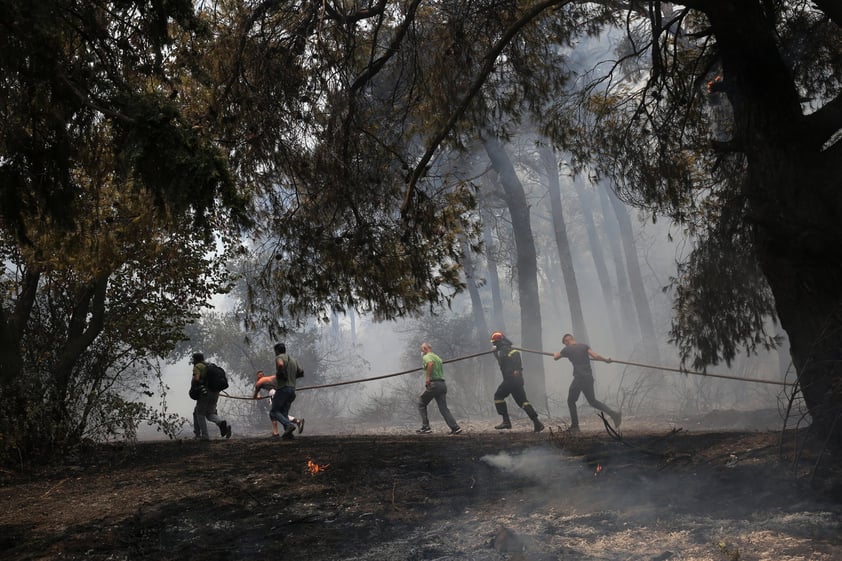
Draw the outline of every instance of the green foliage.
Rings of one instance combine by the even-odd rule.
[[[808,113],[824,105],[840,92],[842,61],[838,56],[839,29],[806,4],[783,2],[761,9],[758,2],[743,3],[744,15],[723,18],[716,3],[698,3],[698,11],[690,9],[629,14],[626,41],[620,48],[615,72],[582,93],[576,113],[570,104],[559,104],[553,112],[571,127],[587,131],[586,141],[574,141],[571,150],[577,157],[579,170],[610,177],[624,201],[650,210],[653,216],[667,216],[682,227],[697,246],[679,266],[679,276],[672,282],[676,297],[671,339],[678,345],[683,360],[698,368],[723,361],[729,364],[742,349],[750,352],[775,345],[765,328],[782,312],[781,295],[792,290],[779,283],[773,298],[774,280],[793,279],[801,259],[826,243],[832,253],[839,240],[807,241],[802,232],[812,230],[830,199],[822,194],[834,182],[830,154],[819,154],[814,134],[825,141],[838,126],[812,115],[802,119],[801,106]],[[564,128],[549,129],[560,143],[565,141]],[[750,29],[731,25],[742,18],[753,23]],[[749,51],[736,47],[735,38],[755,47]],[[815,185],[809,189],[791,189],[796,182]],[[762,12],[766,15],[759,19],[748,16]]]
[[[186,95],[206,101],[209,111],[193,117],[202,130],[228,148],[234,176],[254,191],[255,242],[261,265],[246,274],[253,286],[247,310],[252,327],[266,325],[280,333],[277,317],[325,316],[332,310],[356,309],[386,318],[411,315],[424,308],[448,303],[463,287],[458,277],[461,236],[476,243],[475,194],[468,181],[458,179],[444,160],[428,163],[421,155],[441,147],[458,151],[473,142],[476,131],[505,116],[512,127],[530,111],[538,113],[568,78],[559,49],[547,36],[562,42],[579,33],[593,33],[611,12],[601,7],[572,5],[553,13],[554,2],[523,8],[508,2],[476,0],[432,4],[377,5],[365,10],[342,9],[317,3],[287,4],[266,3],[257,8],[227,5],[200,15],[214,33],[180,58],[181,64],[200,70]],[[525,17],[533,9],[541,18]]]
[[[225,365],[229,378],[241,380],[247,387],[253,387],[256,372],[262,370],[268,375],[274,374],[274,343],[282,341],[305,369],[308,385],[322,380],[328,367],[326,352],[320,345],[320,338],[316,326],[310,323],[295,330],[288,330],[279,340],[268,336],[266,331],[251,331],[244,329],[242,314],[236,312],[206,312],[184,328],[182,338],[167,358],[173,363],[187,362],[193,352],[202,352],[207,360]],[[228,297],[228,303],[238,308],[243,306],[241,293],[236,290]]]
[[[63,0],[48,0],[31,5],[2,0],[0,10],[7,32],[2,35],[0,66],[4,78],[0,83],[0,95],[5,101],[0,111],[4,124],[0,138],[0,219],[25,243],[22,227],[33,219],[46,218],[53,227],[72,228],[72,221],[85,210],[77,206],[81,189],[78,168],[90,147],[91,133],[96,130],[107,146],[115,146],[122,178],[141,177],[141,182],[125,182],[125,187],[156,193],[153,203],[162,214],[170,206],[178,215],[191,208],[199,220],[213,208],[214,196],[219,194],[235,219],[244,219],[243,208],[216,148],[201,140],[197,132],[180,121],[173,99],[178,97],[176,78],[163,63],[171,47],[169,20],[187,32],[197,29],[187,0],[160,3]]]
[[[765,331],[775,316],[774,299],[749,244],[741,235],[728,239],[712,237],[701,240],[686,261],[679,265],[678,277],[671,279],[675,297],[671,339],[677,346],[682,357],[692,357],[692,368],[700,369],[723,362],[730,365],[742,350],[752,354],[760,348],[767,350],[775,348],[775,338]]]
[[[723,541],[717,543],[718,550],[719,549],[723,556],[727,561],[740,561],[742,558],[739,548],[730,546],[730,545]]]
[[[230,279],[222,264],[233,250],[236,228],[246,223],[242,200],[227,170],[223,153],[183,119],[175,85],[182,69],[164,63],[172,51],[170,25],[188,35],[197,31],[189,1],[159,3],[52,0],[28,6],[0,0],[6,31],[2,36],[0,95],[5,101],[0,112],[6,124],[0,132],[0,251],[4,265],[0,275],[3,298],[0,308],[0,398],[11,405],[0,414],[1,457],[31,460],[66,451],[86,438],[134,437],[137,423],[151,420],[170,435],[178,420],[141,403],[149,374],[140,367],[172,350],[186,322],[193,320],[212,295],[226,290]]]
[[[5,245],[8,266],[0,280],[9,298],[3,302],[3,317],[8,319],[9,350],[20,354],[16,372],[6,362],[0,384],[0,397],[13,405],[0,414],[0,432],[8,444],[29,460],[75,447],[84,438],[134,437],[137,422],[152,421],[171,435],[174,419],[139,402],[150,374],[147,357],[167,355],[181,336],[184,323],[192,320],[211,295],[224,287],[222,277],[213,281],[213,271],[221,261],[206,257],[216,245],[199,241],[205,236],[198,230],[192,237],[187,229],[169,234],[151,231],[130,221],[131,226],[109,230],[119,238],[126,235],[126,243],[111,246],[105,236],[97,236],[99,242],[84,244],[100,250],[82,253],[77,247],[69,264],[56,260],[37,261],[34,256],[42,253],[57,255],[47,249],[61,237],[45,237],[39,251],[16,252],[10,244]],[[15,313],[26,300],[28,271],[37,271],[37,290],[25,314],[20,314],[20,333],[9,333]],[[11,449],[2,449],[0,455],[6,458]]]

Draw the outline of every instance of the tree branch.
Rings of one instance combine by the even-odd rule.
[[[388,0],[380,0],[376,5],[369,8],[355,10],[348,14],[340,13],[332,5],[325,4],[325,11],[330,18],[346,24],[352,24],[384,13]]]
[[[414,190],[418,181],[426,172],[429,163],[439,146],[464,114],[470,104],[485,83],[488,77],[493,70],[497,59],[504,49],[509,44],[519,31],[548,8],[569,4],[572,0],[545,0],[534,6],[526,12],[515,22],[511,25],[492,47],[485,57],[480,70],[462,101],[451,115],[447,122],[433,137],[427,148],[408,179],[404,200],[401,207],[401,214],[405,216],[411,204]]]
[[[101,333],[105,322],[106,308],[106,297],[109,277],[108,273],[101,273],[93,282],[84,289],[74,310],[68,328],[68,338],[53,370],[56,385],[60,396],[64,397],[73,367],[84,352]]]
[[[403,23],[398,29],[385,54],[374,61],[366,68],[365,72],[356,79],[351,87],[351,92],[355,92],[361,88],[375,75],[379,72],[386,63],[390,59],[398,52],[398,48],[405,36],[410,26],[414,21],[416,12],[421,0],[414,0],[410,5]]]
[[[818,110],[804,118],[808,127],[820,146],[824,145],[828,140],[842,128],[842,94],[838,96]]]

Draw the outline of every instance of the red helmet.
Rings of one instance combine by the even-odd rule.
[[[493,343],[501,340],[505,338],[505,336],[502,332],[498,331],[497,331],[491,334],[491,336],[490,341]]]

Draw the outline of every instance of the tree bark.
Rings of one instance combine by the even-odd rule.
[[[518,286],[521,315],[522,345],[527,348],[541,349],[543,345],[542,336],[542,325],[537,276],[537,255],[531,227],[530,213],[524,190],[511,161],[503,146],[494,136],[482,138],[483,145],[495,171],[498,173],[511,216],[517,253],[516,257]],[[546,382],[543,361],[539,359],[528,361],[529,392],[536,403],[546,404]]]
[[[106,309],[106,300],[109,275],[104,273],[80,290],[69,322],[67,336],[59,352],[51,373],[53,389],[55,397],[52,401],[57,422],[63,422],[69,429],[73,423],[66,408],[73,373],[83,355],[101,333],[105,323]],[[85,427],[74,427],[71,429],[81,432]]]
[[[581,340],[588,341],[587,330],[579,290],[563,213],[562,202],[557,159],[554,152],[551,148],[544,146],[538,151],[548,180],[547,186],[551,209],[554,234],[571,317],[572,329]]]
[[[23,365],[20,347],[36,296],[38,284],[41,277],[40,271],[36,269],[28,269],[22,273],[21,291],[10,314],[4,307],[0,306],[0,387],[13,382],[20,377]]]
[[[475,269],[471,250],[467,241],[463,240],[462,245],[462,264],[466,279],[466,285],[470,296],[474,326],[482,343],[487,344],[489,332],[486,321],[484,309],[476,279]]]
[[[616,212],[610,200],[610,189],[603,185],[598,185],[598,191],[602,210],[605,233],[612,256],[617,283],[617,290],[616,297],[619,303],[620,321],[614,321],[612,325],[620,325],[623,334],[620,339],[616,341],[619,350],[625,354],[631,353],[632,347],[628,342],[638,340],[642,337],[639,325],[637,321],[633,303],[633,299],[626,271],[626,266],[620,242],[619,224],[616,218]]]
[[[658,341],[641,271],[636,247],[634,230],[626,208],[616,195],[609,189],[608,197],[612,204],[619,226],[620,237],[624,253],[627,272],[634,305],[642,338],[642,345],[645,358],[660,363],[660,355],[658,347]]]
[[[483,207],[481,209],[483,224],[482,230],[485,247],[486,263],[488,271],[488,276],[489,284],[492,296],[492,311],[493,329],[505,332],[507,328],[504,314],[497,263],[496,248],[490,225],[491,219],[491,213],[487,208]]]
[[[842,148],[838,142],[827,147],[827,130],[838,130],[839,122],[832,127],[803,114],[798,89],[778,48],[774,22],[768,20],[761,2],[691,2],[707,14],[717,41],[728,98],[733,108],[736,138],[746,157],[748,173],[743,185],[743,195],[747,198],[758,260],[772,290],[779,319],[789,338],[790,350],[802,392],[816,431],[835,447],[842,448]]]

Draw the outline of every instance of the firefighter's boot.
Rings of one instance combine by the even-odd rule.
[[[507,406],[505,401],[495,401],[495,407],[497,411],[503,418],[502,422],[494,427],[496,430],[511,429],[512,427],[508,413]]]
[[[534,408],[527,401],[523,406],[524,410],[532,421],[534,428],[534,432],[541,432],[545,427],[543,423],[539,420],[538,415]]]

